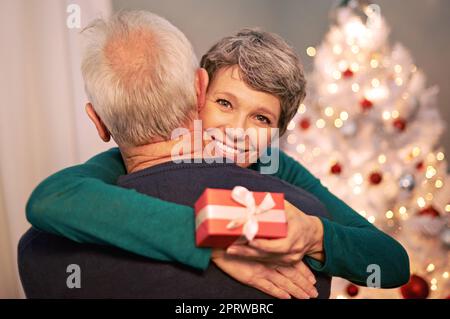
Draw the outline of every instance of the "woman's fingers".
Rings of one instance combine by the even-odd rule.
[[[267,294],[279,299],[291,299],[291,295],[287,292],[282,289],[281,289],[275,285],[275,284],[268,280],[263,278],[258,278],[254,283],[254,287],[262,291]]]
[[[307,266],[304,262],[297,262],[293,267],[301,273],[302,273],[305,278],[309,278],[307,279],[313,284],[317,283],[316,282],[316,279],[314,274],[312,272]]]
[[[295,284],[293,280],[284,276],[281,272],[277,271],[275,271],[269,275],[268,280],[269,280],[279,288],[287,292],[292,296],[298,299],[310,299],[310,294],[301,287]]]
[[[306,276],[296,268],[294,267],[277,267],[277,271],[284,275],[287,279],[292,281],[296,286],[301,288],[303,291],[309,295],[309,297],[316,298],[318,295],[317,289],[315,288],[313,283],[311,282],[307,276]]]
[[[268,259],[271,257],[267,253],[246,245],[231,245],[226,251],[226,253],[232,255],[245,257],[257,259]]]
[[[289,253],[289,249],[290,245],[289,241],[286,237],[282,239],[273,239],[269,240],[265,239],[255,239],[248,243],[248,245],[257,249],[270,253],[278,253],[280,254],[285,253]]]

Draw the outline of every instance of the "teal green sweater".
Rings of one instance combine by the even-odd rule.
[[[166,261],[176,261],[200,269],[207,269],[210,260],[211,250],[195,247],[193,208],[164,201],[141,194],[136,191],[115,186],[118,177],[126,173],[119,150],[115,148],[98,155],[83,164],[65,169],[47,178],[33,192],[26,206],[27,219],[36,228],[72,239],[77,242],[113,245],[146,257]],[[321,218],[324,228],[324,240],[325,262],[321,263],[310,258],[306,260],[313,269],[324,272],[332,276],[342,277],[360,285],[366,285],[368,264],[378,264],[381,269],[381,284],[383,288],[392,288],[406,283],[409,279],[409,261],[407,253],[399,243],[375,227],[351,208],[332,194],[314,176],[295,160],[280,151],[279,169],[275,176],[307,191],[313,194],[327,207],[331,219]],[[256,170],[261,169],[261,164],[257,163],[250,168]]]

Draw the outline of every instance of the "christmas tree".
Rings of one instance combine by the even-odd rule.
[[[415,64],[409,52],[401,44],[389,45],[389,28],[377,5],[358,1],[344,1],[334,12],[332,25],[323,42],[317,49],[310,47],[306,52],[311,56],[315,56],[313,73],[309,75],[308,97],[289,126],[282,144],[285,151],[304,165],[330,190],[372,223],[402,243],[410,257],[412,277],[409,284],[399,289],[386,290],[357,287],[342,279],[333,279],[332,298],[445,298],[450,295],[449,262],[450,230],[448,226],[450,207],[450,180],[444,153],[438,146],[440,137],[444,130],[444,125],[437,108],[437,87],[426,87],[425,76]]]

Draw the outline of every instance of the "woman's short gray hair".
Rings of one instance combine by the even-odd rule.
[[[99,19],[90,24],[82,33],[88,38],[82,62],[82,71],[87,94],[95,110],[112,134],[117,144],[125,146],[134,146],[146,144],[155,138],[170,138],[171,132],[192,119],[196,113],[196,105],[195,74],[198,67],[198,62],[191,44],[182,32],[165,19],[147,11],[122,11],[107,21]]]
[[[235,35],[224,38],[214,45],[201,59],[200,66],[206,69],[211,80],[220,68],[238,65],[243,81],[253,89],[275,95],[279,98],[281,106],[281,113],[278,125],[280,129],[280,135],[284,134],[289,123],[295,115],[300,104],[306,96],[306,82],[300,60],[292,48],[278,35],[256,29],[243,29]]]

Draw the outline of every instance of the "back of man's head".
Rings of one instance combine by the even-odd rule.
[[[107,20],[99,19],[92,22],[83,32],[87,40],[82,63],[82,72],[88,97],[96,112],[119,145],[126,146],[136,146],[146,144],[155,139],[168,139],[174,129],[183,125],[193,118],[196,108],[195,74],[198,64],[193,48],[183,33],[165,19],[146,11],[124,11]]]

